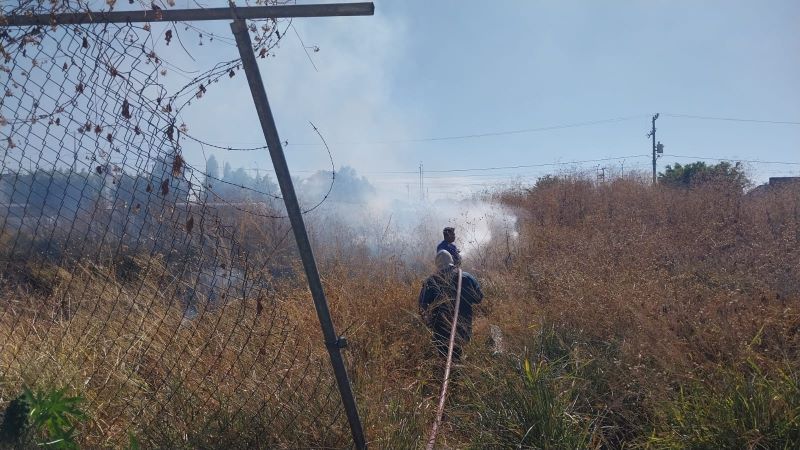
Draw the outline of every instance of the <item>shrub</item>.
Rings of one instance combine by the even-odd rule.
[[[682,165],[678,163],[667,166],[665,172],[658,174],[658,181],[663,185],[675,187],[694,187],[706,184],[712,184],[725,185],[742,191],[750,182],[745,173],[742,165],[739,161],[734,164],[724,161],[714,165],[707,165],[705,162],[699,161],[698,162]]]

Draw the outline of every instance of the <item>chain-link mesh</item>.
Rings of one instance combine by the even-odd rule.
[[[289,226],[281,217],[273,190],[233,184],[188,164],[184,155],[197,141],[186,140],[186,127],[177,121],[182,109],[199,100],[214,81],[231,78],[238,72],[238,60],[221,63],[171,92],[163,78],[167,62],[153,50],[155,41],[177,36],[178,24],[166,24],[157,32],[148,24],[101,24],[0,28],[0,148],[0,409],[24,387],[67,388],[83,397],[88,419],[78,424],[79,440],[89,447],[125,445],[132,436],[145,447],[211,447],[340,446],[349,439],[340,419],[340,403],[325,355],[312,342],[313,317],[298,302],[308,307],[306,292],[287,260]],[[2,6],[2,15],[83,11],[87,5],[65,2],[24,1]],[[256,55],[268,55],[282,35],[281,21],[267,20],[252,25]]]

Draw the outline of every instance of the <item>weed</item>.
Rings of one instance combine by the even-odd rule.
[[[79,422],[85,420],[86,416],[80,408],[80,403],[84,400],[78,396],[71,397],[67,395],[67,388],[42,390],[32,390],[26,387],[20,395],[10,403],[6,409],[2,426],[2,441],[12,444],[22,444],[26,441],[33,441],[40,447],[59,449],[78,449],[76,427]]]
[[[647,448],[672,449],[739,448],[754,449],[794,449],[800,441],[800,378],[790,367],[777,371],[776,376],[768,376],[753,363],[746,368],[738,371],[722,367],[710,375],[712,383],[696,381],[684,387],[680,387],[673,398],[659,407],[660,418],[647,442]]]

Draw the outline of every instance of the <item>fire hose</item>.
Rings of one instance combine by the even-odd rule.
[[[457,287],[452,324],[450,335],[447,357],[442,386],[437,409],[436,417],[431,429],[430,436],[425,450],[433,450],[435,443],[439,427],[442,420],[449,380],[457,328],[457,323],[459,312],[460,300],[462,284],[462,271],[459,267],[458,272],[458,278]]]

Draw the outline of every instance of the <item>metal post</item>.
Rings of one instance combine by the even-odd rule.
[[[651,130],[648,134],[648,137],[652,137],[652,182],[655,187],[657,180],[656,175],[657,167],[656,160],[657,162],[656,131],[655,123],[659,116],[657,112],[652,118],[652,126]]]
[[[188,21],[227,20],[231,18],[230,8],[201,8],[197,9],[155,9],[136,11],[98,11],[78,13],[23,15],[0,17],[0,26],[73,25],[77,24],[110,23],[163,22]],[[237,19],[259,19],[264,18],[350,16],[371,15],[375,12],[373,2],[363,2],[363,3],[257,6],[237,8]]]
[[[651,138],[652,136],[652,181],[654,186],[656,183],[656,169],[657,171],[656,162],[656,135],[655,137],[656,130],[655,126],[656,116],[653,116],[652,121]]]
[[[242,60],[242,65],[245,72],[273,164],[284,201],[295,237],[323,334],[325,345],[329,354],[356,448],[366,449],[366,443],[356,404],[340,350],[344,345],[344,339],[337,337],[331,317],[312,250],[280,140],[254,53],[245,20],[237,17],[231,25]]]
[[[419,179],[420,179],[419,183],[420,189],[420,202],[424,202],[424,191],[423,170],[423,166],[422,162],[420,162],[419,169]]]

